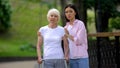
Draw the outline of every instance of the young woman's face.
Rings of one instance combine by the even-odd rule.
[[[58,21],[58,15],[54,14],[56,13],[51,13],[49,17],[48,16],[48,21],[51,23],[57,23]]]
[[[65,10],[65,15],[68,20],[76,19],[75,18],[76,13],[75,13],[74,9],[73,9],[69,7],[68,6]]]

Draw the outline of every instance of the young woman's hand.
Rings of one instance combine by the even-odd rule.
[[[74,41],[74,37],[73,36],[69,34],[68,30],[65,28],[65,33],[66,37],[73,41]]]
[[[69,33],[67,29],[65,27],[65,34],[67,38],[69,34]]]
[[[74,41],[74,37],[71,35],[69,35],[68,38],[73,41]]]

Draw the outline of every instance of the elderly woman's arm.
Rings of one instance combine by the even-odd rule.
[[[36,48],[37,50],[38,62],[39,63],[41,64],[42,62],[41,51],[42,47],[41,49],[42,45],[43,39],[40,32],[38,32],[38,38]]]
[[[69,56],[69,47],[67,37],[68,36],[64,35],[63,39],[64,51],[65,58],[68,62]]]

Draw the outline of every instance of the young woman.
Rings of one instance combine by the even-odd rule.
[[[77,10],[74,5],[70,4],[69,4],[65,7],[64,11],[66,20],[67,21],[66,24],[65,28],[67,37],[68,37],[69,43],[70,56],[69,54],[70,61],[69,61],[70,63],[70,68],[89,68],[89,62],[87,48],[88,50],[87,36],[86,29],[83,22],[80,20],[79,19],[78,13]]]
[[[41,65],[43,59],[44,61],[43,65],[44,67],[45,68],[65,68],[65,64],[64,59],[68,60],[68,51],[69,47],[68,49],[67,37],[65,36],[65,32],[64,28],[58,25],[59,17],[60,19],[60,14],[58,10],[56,9],[51,9],[48,11],[47,18],[49,23],[48,24],[48,25],[41,27],[38,32],[38,36],[37,49],[38,63],[40,63]],[[62,49],[61,41],[63,40],[64,42],[64,48],[65,56]],[[42,43],[43,45],[43,57],[42,59],[41,55]]]

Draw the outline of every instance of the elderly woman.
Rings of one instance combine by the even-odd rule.
[[[44,60],[43,66],[45,67],[43,68],[65,68],[65,64],[64,59],[68,60],[68,51],[69,47],[68,49],[67,37],[65,36],[65,32],[64,28],[58,25],[58,22],[60,18],[60,14],[58,10],[56,9],[51,9],[48,11],[47,18],[49,23],[48,24],[48,25],[41,27],[38,32],[38,38],[37,45],[37,49],[38,63],[41,64],[42,62],[42,60]],[[61,42],[63,40],[64,42],[64,52],[66,53],[63,53]],[[41,46],[43,45],[43,58],[41,56],[41,48],[42,50]]]

